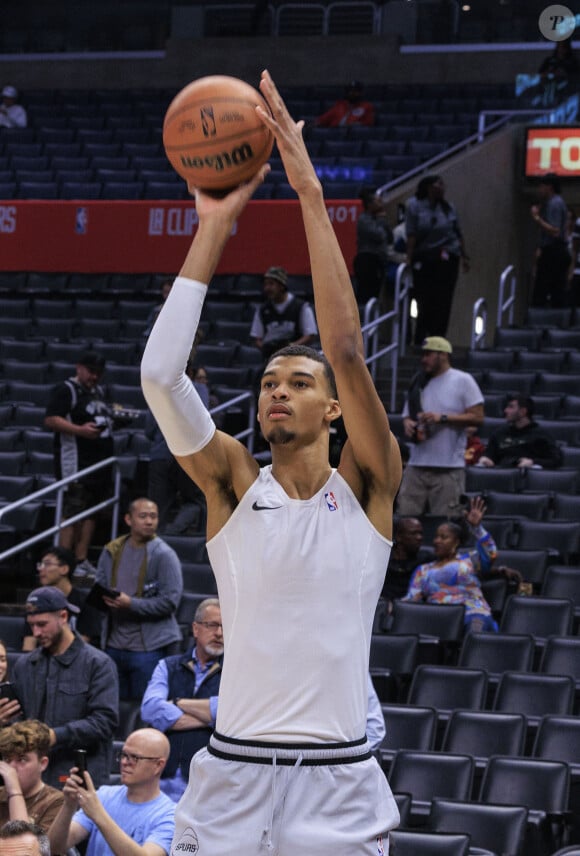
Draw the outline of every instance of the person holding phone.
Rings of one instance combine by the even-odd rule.
[[[49,831],[52,854],[62,854],[86,841],[86,856],[100,856],[112,853],[116,856],[165,856],[169,851],[174,830],[174,804],[170,798],[161,792],[159,785],[160,777],[169,756],[169,742],[164,734],[153,728],[143,728],[132,732],[125,741],[119,757],[121,777],[121,785],[95,787],[90,772],[81,773],[77,766],[73,767],[63,789],[64,802]]]

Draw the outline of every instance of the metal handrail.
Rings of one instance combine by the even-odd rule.
[[[474,304],[473,308],[472,319],[471,346],[471,350],[483,347],[485,345],[485,341],[487,330],[487,321],[488,313],[487,302],[485,298],[479,298]],[[478,333],[476,329],[476,323],[478,318],[482,318],[482,330]]]
[[[539,110],[529,109],[517,110],[509,109],[483,110],[479,112],[478,119],[478,129],[477,134],[479,143],[484,140],[486,133],[486,116],[497,116],[501,117],[490,127],[496,129],[508,123],[509,119],[519,116],[541,116],[552,112],[554,107]]]
[[[500,328],[503,324],[503,316],[508,311],[508,324],[513,325],[517,281],[515,273],[515,269],[513,265],[508,265],[500,275],[498,301],[496,326]],[[505,293],[509,283],[509,297],[505,298]]]
[[[371,298],[365,306],[361,330],[363,335],[363,344],[365,356],[365,362],[370,368],[372,378],[375,382],[378,359],[390,353],[391,384],[390,397],[390,411],[395,410],[398,375],[398,358],[404,351],[407,332],[407,321],[409,293],[412,285],[411,270],[407,264],[403,263],[398,266],[395,280],[394,301],[393,309],[379,316],[377,298]],[[391,320],[391,343],[382,348],[379,347],[378,336],[380,326]]]
[[[0,508],[0,524],[5,515],[25,505],[48,496],[53,493],[57,494],[55,513],[55,524],[45,530],[30,537],[24,541],[0,553],[0,562],[20,553],[30,546],[53,535],[53,543],[58,544],[58,535],[62,528],[72,525],[108,507],[113,506],[113,510],[111,522],[111,539],[116,537],[118,530],[119,505],[121,480],[119,459],[115,457],[110,457],[70,476],[60,480],[4,507]],[[113,466],[114,484],[113,496],[94,505],[63,521],[62,517],[64,492],[67,485],[81,480],[85,477],[109,466]]]

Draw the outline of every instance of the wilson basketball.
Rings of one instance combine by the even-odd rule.
[[[262,122],[254,110],[258,104],[268,110],[267,104],[259,92],[243,81],[229,76],[208,76],[194,81],[179,92],[170,104],[165,116],[163,128],[163,144],[168,158],[175,170],[190,184],[204,190],[228,190],[253,177],[270,156],[275,138]]]

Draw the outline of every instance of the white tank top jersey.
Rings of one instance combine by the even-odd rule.
[[[224,630],[225,650],[216,727],[218,733],[233,738],[280,743],[353,741],[364,737],[367,711],[367,679],[372,621],[393,544],[373,527],[346,481],[335,470],[321,489],[309,500],[290,499],[267,466],[260,473],[223,528],[206,545],[217,580]]]

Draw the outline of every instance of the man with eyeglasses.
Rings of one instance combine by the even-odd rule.
[[[40,586],[53,586],[59,589],[64,595],[68,602],[79,608],[80,612],[69,616],[69,624],[72,630],[78,632],[84,641],[98,646],[102,620],[97,610],[86,603],[86,594],[81,589],[74,587],[71,580],[77,561],[72,551],[60,546],[53,546],[44,550],[39,561],[36,566]],[[35,649],[37,642],[30,629],[28,622],[25,622],[22,650],[26,652]]]
[[[161,779],[161,789],[176,801],[181,797],[188,783],[191,758],[201,748],[206,746],[215,725],[223,657],[223,633],[221,614],[218,598],[209,598],[202,601],[197,608],[192,625],[193,646],[187,653],[169,657],[160,661],[154,671],[143,698],[140,714],[143,721],[166,733],[172,749]]]
[[[165,735],[156,729],[144,728],[132,732],[127,738],[119,755],[121,785],[102,786],[96,791],[90,772],[80,773],[74,766],[63,790],[64,802],[49,831],[52,854],[61,854],[87,840],[86,856],[161,856],[168,855],[174,830],[174,803],[160,790],[159,781],[169,755],[169,743]]]

